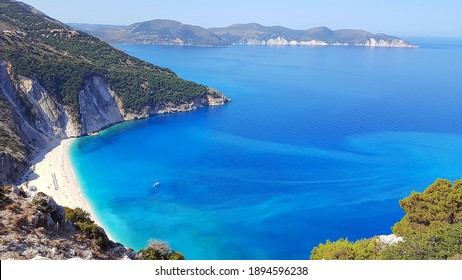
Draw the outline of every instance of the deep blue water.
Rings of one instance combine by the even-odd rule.
[[[105,131],[100,136],[77,139],[71,150],[71,156],[86,195],[105,227],[116,240],[137,250],[146,246],[150,239],[166,240],[174,249],[183,252],[188,259],[308,259],[312,248],[321,242],[346,237],[351,240],[391,233],[390,227],[404,216],[398,201],[414,190],[421,191],[437,178],[456,179],[462,177],[462,40],[436,39],[420,39],[421,49],[407,49],[336,47],[294,47],[236,46],[225,48],[119,45],[129,54],[173,70],[183,77],[218,89],[234,100],[229,105],[173,115],[164,115],[119,125]],[[151,187],[155,181],[161,182],[157,188]]]

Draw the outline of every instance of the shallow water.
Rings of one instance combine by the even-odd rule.
[[[421,39],[422,47],[417,49],[394,49],[382,48],[234,46],[230,48],[215,48],[118,45],[128,53],[158,65],[170,68],[182,77],[219,89],[234,100],[229,105],[173,115],[165,115],[119,125],[105,131],[100,136],[77,139],[71,150],[71,155],[84,191],[106,229],[120,242],[136,249],[144,248],[150,239],[166,240],[175,249],[183,252],[188,259],[308,259],[313,245],[345,236],[351,240],[391,233],[390,227],[404,215],[397,202],[414,190],[422,190],[437,178],[456,179],[462,177],[462,109],[462,81],[459,76],[462,57],[462,40]],[[160,186],[152,187],[159,180]]]

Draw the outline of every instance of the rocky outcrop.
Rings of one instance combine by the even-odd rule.
[[[216,90],[211,88],[207,88],[208,94],[204,97],[197,97],[192,100],[179,105],[178,104],[170,103],[159,104],[152,107],[148,106],[139,112],[127,112],[125,111],[121,102],[115,95],[115,100],[119,107],[120,111],[123,116],[124,120],[132,120],[144,118],[155,115],[173,113],[186,112],[209,106],[222,106],[226,104],[231,102],[231,99],[226,97],[220,92]]]
[[[97,240],[92,239],[70,221],[65,219],[65,210],[50,197],[42,193],[38,193],[35,197],[27,197],[25,192],[13,186],[13,191],[0,186],[0,234],[2,238],[0,245],[0,259],[54,259],[58,260],[67,259],[83,259],[87,260],[98,259],[114,260],[119,259],[136,259],[136,253],[120,244],[110,241],[105,248],[99,246]]]
[[[374,47],[389,47],[404,48],[408,48],[417,47],[414,45],[412,45],[401,39],[395,39],[387,40],[381,39],[377,40],[374,38],[369,38],[366,40],[358,42],[350,43],[339,41],[331,42],[327,42],[320,40],[316,40],[314,39],[306,41],[302,40],[301,41],[293,40],[289,41],[283,37],[279,36],[268,40],[254,39],[249,39],[245,38],[234,43],[237,44],[260,45],[278,45],[282,46],[287,45],[319,46],[351,46]]]
[[[364,43],[359,43],[355,45],[357,46],[376,47],[397,47],[399,48],[416,47],[412,45],[401,39],[384,40],[384,39],[377,40],[374,38],[370,38],[369,40]]]
[[[18,90],[16,90],[17,97],[23,95],[24,102],[30,104],[30,109],[33,113],[31,126],[41,133],[52,139],[57,138],[58,139],[68,137],[68,131],[66,131],[67,123],[69,120],[68,115],[63,106],[57,103],[37,81],[24,77],[19,77],[19,80],[16,81]],[[8,94],[11,95],[15,94],[14,91]],[[15,104],[16,108],[22,104]]]
[[[382,244],[387,246],[391,246],[395,245],[400,242],[401,242],[405,241],[403,237],[399,237],[394,234],[389,234],[391,235],[381,235],[377,237],[377,241],[378,241]]]
[[[16,80],[10,72],[10,65],[5,61],[0,61],[0,79],[1,93],[8,102],[10,107],[18,134],[21,138],[28,149],[29,152],[37,151],[58,143],[59,140],[74,135],[67,135],[67,132],[72,130],[72,125],[68,124],[69,120],[69,116],[63,106],[57,103],[37,81],[24,77],[18,77]]]
[[[6,184],[15,183],[17,178],[20,176],[22,171],[27,165],[28,160],[27,155],[28,152],[20,134],[19,128],[17,124],[16,117],[11,109],[10,104],[6,97],[0,93],[0,186]],[[4,76],[0,68],[0,92],[5,92],[5,89],[12,85],[3,82]]]
[[[222,106],[226,104],[227,103],[231,102],[231,99],[230,99],[225,96],[220,92],[217,90],[212,88],[208,88],[209,92],[209,93],[207,96],[207,101],[204,100],[203,102],[208,106]]]
[[[17,178],[19,178],[25,168],[27,167],[28,163],[27,158],[19,156],[15,156],[9,153],[5,152],[0,152],[0,186],[5,184],[16,183]]]
[[[206,97],[196,98],[188,102],[182,104],[178,106],[172,103],[163,104],[155,107],[148,111],[150,115],[163,114],[170,113],[185,112],[194,110],[208,106],[221,106],[232,101],[226,97],[215,89],[208,88],[209,93]]]

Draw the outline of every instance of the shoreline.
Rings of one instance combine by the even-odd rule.
[[[90,204],[82,192],[80,184],[76,176],[70,159],[69,152],[70,147],[77,138],[62,139],[59,145],[50,150],[45,150],[39,153],[30,163],[29,169],[22,179],[21,187],[33,196],[36,192],[42,192],[52,197],[58,205],[74,208],[79,207],[90,214],[95,223],[104,228],[95,213]],[[113,237],[104,229],[109,238],[114,241]]]

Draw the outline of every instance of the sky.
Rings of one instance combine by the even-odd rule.
[[[425,36],[462,37],[462,1],[458,0],[329,0],[230,0],[226,1],[212,0],[22,0],[26,3],[35,7],[50,16],[66,23],[90,23],[127,25],[137,22],[155,19],[167,19],[176,20],[187,24],[198,25],[206,28],[213,27],[222,27],[237,23],[248,23],[255,22],[269,26],[279,25],[294,29],[306,29],[319,26],[325,26],[335,30],[344,28],[363,29],[373,33],[384,33],[392,35],[411,36]]]

